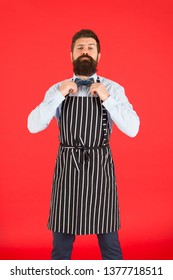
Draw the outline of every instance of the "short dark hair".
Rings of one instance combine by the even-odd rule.
[[[82,38],[90,38],[90,37],[96,40],[97,44],[97,49],[99,54],[100,52],[100,42],[97,35],[91,30],[87,29],[83,29],[75,33],[73,37],[72,38],[71,51],[73,51],[74,47],[74,45],[77,39]]]

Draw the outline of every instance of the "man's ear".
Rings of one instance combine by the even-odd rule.
[[[73,61],[72,52],[70,52],[70,57],[72,63]]]
[[[101,53],[99,53],[98,56],[98,63],[101,57]]]

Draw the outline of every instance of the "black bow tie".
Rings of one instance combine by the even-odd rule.
[[[77,78],[76,77],[75,82],[77,85],[78,86],[82,86],[83,85],[88,86],[92,86],[90,85],[94,83],[94,79],[92,78],[86,79],[88,80],[84,80]]]

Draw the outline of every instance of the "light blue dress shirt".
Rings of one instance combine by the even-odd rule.
[[[128,136],[133,137],[137,135],[139,129],[140,121],[138,116],[134,110],[133,111],[133,106],[129,103],[128,99],[125,94],[124,88],[117,83],[109,79],[99,76],[100,83],[103,83],[107,91],[110,95],[102,104],[106,109],[108,113],[109,122],[109,126],[112,132],[112,122],[114,122],[119,129]],[[62,103],[65,98],[59,90],[59,87],[62,82],[59,82],[49,88],[46,93],[43,101],[29,114],[28,119],[28,128],[31,133],[36,133],[43,130],[47,128],[51,120],[55,117],[59,122],[59,117],[61,113],[61,107]],[[91,96],[91,94],[88,87],[84,86],[80,86],[77,91],[76,96]],[[92,75],[96,83],[97,78],[97,74]],[[76,78],[75,74],[69,81]],[[72,93],[68,95],[73,95]]]

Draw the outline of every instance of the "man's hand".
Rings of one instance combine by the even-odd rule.
[[[90,88],[90,90],[91,94],[95,95],[95,93],[97,93],[101,100],[104,101],[111,95],[107,92],[107,91],[105,87],[102,83],[93,83]]]
[[[77,91],[77,84],[76,86],[75,82],[66,80],[62,82],[59,88],[59,90],[63,95],[64,96],[65,96],[70,93],[75,94]]]

